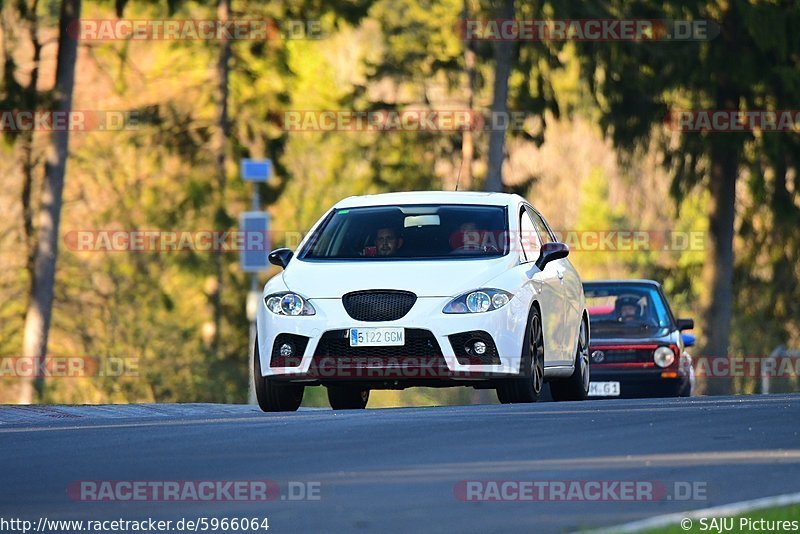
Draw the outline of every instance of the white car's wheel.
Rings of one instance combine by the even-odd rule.
[[[254,350],[254,376],[256,397],[260,408],[265,412],[297,411],[302,401],[304,392],[304,386],[291,384],[282,384],[273,379],[262,376],[261,370],[258,340],[256,339]]]
[[[328,386],[327,391],[329,402],[333,410],[360,409],[364,409],[368,402],[370,390],[357,387],[338,386]]]
[[[497,389],[498,400],[502,403],[529,403],[538,401],[544,382],[544,347],[541,317],[538,309],[534,306],[531,311],[525,334],[525,341],[522,348],[520,377],[505,380]]]
[[[585,400],[588,396],[590,378],[589,345],[587,321],[585,315],[581,322],[577,343],[574,372],[569,378],[550,381],[550,387],[552,396],[555,401],[570,401]]]

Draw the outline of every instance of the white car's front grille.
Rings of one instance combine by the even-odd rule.
[[[405,316],[411,309],[415,303],[417,298],[415,294],[407,291],[385,290],[370,290],[347,293],[343,296],[342,301],[345,309],[351,318],[361,321],[368,321],[372,322],[397,320]]]

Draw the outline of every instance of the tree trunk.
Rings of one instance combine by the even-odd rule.
[[[459,171],[456,185],[459,190],[470,190],[472,186],[472,165],[474,158],[474,134],[471,128],[462,132],[461,166]],[[465,93],[468,112],[472,115],[474,104],[474,93],[476,77],[476,56],[474,40],[470,39],[466,40],[464,55],[465,69],[467,76],[467,84],[465,89]],[[464,25],[469,19],[469,0],[464,0],[463,6],[462,19]]]
[[[229,78],[230,72],[231,44],[229,40],[222,38],[217,64],[217,100],[218,120],[213,142],[216,167],[218,192],[214,218],[216,228],[221,231],[225,229],[220,227],[227,221],[225,209],[225,195],[227,183],[226,170],[226,163],[228,140],[230,129],[228,110]],[[216,282],[214,290],[210,296],[213,311],[214,333],[211,344],[213,353],[218,353],[222,326],[222,294],[224,278],[223,259],[223,251],[214,251],[213,259]],[[223,23],[229,19],[231,14],[231,0],[219,0],[217,11],[218,20]]]
[[[45,364],[52,310],[59,232],[60,214],[69,143],[69,128],[51,133],[46,159],[45,174],[38,223],[33,276],[31,283],[30,298],[25,319],[23,346],[23,357],[38,359],[41,367]],[[71,111],[78,43],[77,39],[67,33],[70,27],[79,22],[81,6],[81,0],[63,0],[61,4],[54,103],[54,109],[67,114]],[[20,397],[20,403],[33,403],[34,391],[41,398],[44,386],[43,377],[39,377],[24,385]]]
[[[507,40],[499,40],[494,43],[495,74],[493,87],[494,95],[491,109],[492,115],[490,122],[492,126],[489,137],[488,174],[483,188],[487,191],[503,191],[502,168],[504,157],[505,127],[497,129],[494,125],[496,120],[503,120],[503,125],[507,116],[508,82],[512,64],[513,41]],[[502,20],[510,20],[514,18],[514,0],[504,0],[497,17]]]
[[[709,235],[706,241],[708,248],[707,261],[705,268],[704,284],[709,292],[709,300],[705,312],[705,323],[704,334],[706,338],[705,354],[709,356],[729,356],[731,327],[733,310],[734,235],[736,188],[740,157],[736,142],[725,135],[718,134],[713,140],[710,152],[710,184],[711,202],[709,216]],[[723,87],[718,94],[718,109],[738,109],[738,98]],[[723,394],[730,393],[731,381],[727,379],[709,380],[708,394]]]
[[[709,211],[709,235],[706,241],[708,249],[703,282],[709,297],[704,315],[705,355],[730,357],[730,340],[734,303],[733,294],[735,214],[736,186],[740,163],[740,151],[741,141],[736,134],[710,134],[709,165],[709,189],[711,196]],[[725,72],[719,72],[717,78],[714,99],[715,109],[740,110],[740,94],[736,84],[737,80]],[[736,54],[741,40],[738,19],[731,6],[722,17],[722,43],[730,54]],[[731,392],[732,379],[709,379],[707,394],[726,394]]]
[[[36,240],[36,236],[34,231],[33,218],[34,209],[32,195],[35,169],[37,167],[33,152],[34,144],[34,130],[24,130],[21,135],[22,165],[23,186],[21,196],[24,235],[26,244],[26,267],[30,280],[34,279]],[[34,0],[25,15],[28,20],[30,40],[33,50],[32,67],[29,81],[24,94],[25,109],[35,111],[39,105],[38,80],[42,45],[38,37],[38,0]]]

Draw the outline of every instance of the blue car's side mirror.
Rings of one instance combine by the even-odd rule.
[[[686,333],[682,333],[681,336],[683,341],[684,347],[688,348],[694,346],[696,341],[696,337],[694,335]]]

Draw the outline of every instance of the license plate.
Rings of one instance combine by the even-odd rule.
[[[590,382],[588,396],[620,396],[620,382]]]
[[[405,329],[393,327],[382,327],[377,328],[354,328],[349,330],[349,341],[351,347],[388,346],[403,346],[405,337]]]

